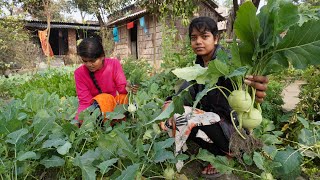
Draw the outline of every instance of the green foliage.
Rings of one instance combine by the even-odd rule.
[[[5,79],[0,79],[1,97],[8,98],[12,97],[17,98],[23,99],[28,92],[33,91],[42,92],[57,93],[60,97],[67,96],[74,96],[76,95],[74,78],[73,73],[75,67],[70,68],[66,67],[64,68],[46,70],[42,72],[38,72],[37,74],[33,75],[29,74],[19,75],[10,76],[9,78]]]
[[[264,118],[274,121],[276,124],[279,123],[280,120],[283,114],[284,114],[282,110],[282,106],[284,103],[282,96],[280,96],[284,88],[284,84],[273,80],[273,78],[269,78],[271,79],[268,85],[268,88],[266,92],[267,96],[266,97],[261,105],[262,110],[262,114]]]
[[[158,125],[150,122],[160,114],[163,101],[157,98],[158,88],[154,85],[145,90],[141,89],[135,96],[135,102],[138,107],[136,119],[127,118],[127,121],[112,128],[107,123],[105,128],[98,127],[95,120],[100,112],[96,110],[91,116],[89,111],[85,111],[79,115],[79,119],[85,120],[80,129],[73,125],[77,106],[77,99],[74,97],[64,97],[60,98],[56,93],[51,94],[39,92],[38,90],[32,91],[28,88],[20,90],[25,91],[30,91],[24,98],[10,101],[7,104],[1,103],[0,114],[0,135],[5,138],[0,142],[0,147],[1,161],[7,166],[0,168],[0,175],[3,177],[23,177],[28,178],[31,176],[40,177],[42,171],[51,172],[56,172],[51,177],[58,178],[76,178],[93,179],[96,177],[111,177],[114,179],[122,177],[125,179],[133,179],[136,175],[150,177],[161,174],[164,169],[161,169],[159,163],[163,165],[176,162],[176,158],[173,153],[172,148],[174,140],[165,136],[160,130]],[[49,78],[56,78],[56,74],[62,75],[70,73],[63,71],[51,70],[40,75],[36,75],[37,79],[31,78],[32,83],[38,86],[38,82],[42,82],[41,75],[53,84],[62,84],[62,82],[52,81]],[[148,131],[148,138],[142,139]],[[71,83],[67,83],[71,87],[75,88]],[[17,156],[14,155],[16,151]]]
[[[306,82],[306,84],[302,85],[300,94],[299,95],[300,101],[297,106],[296,108],[297,112],[302,114],[305,117],[310,120],[316,120],[314,121],[320,120],[320,113],[319,115],[320,109],[320,100],[319,102],[320,96],[320,67],[318,66],[311,66],[306,70],[305,70],[303,74],[303,78]]]
[[[241,62],[253,68],[250,74],[268,74],[276,72],[289,67],[289,63],[295,68],[305,68],[309,64],[315,64],[319,63],[315,57],[319,56],[320,42],[320,37],[316,35],[319,31],[315,30],[320,28],[317,20],[310,20],[305,22],[301,22],[301,27],[298,23],[299,19],[298,8],[288,1],[283,1],[277,2],[269,0],[267,5],[263,7],[258,15],[258,19],[254,18],[250,18],[248,8],[255,13],[255,8],[251,2],[246,2],[240,7],[235,24],[235,32],[237,36],[241,41],[239,45],[239,51],[241,59]],[[304,34],[304,36],[299,36],[297,32]],[[286,21],[281,20],[286,19]]]
[[[116,11],[119,10],[120,10],[131,3],[131,1],[129,0],[115,0],[117,1],[111,0],[75,0],[70,3],[74,6],[74,7],[80,10],[81,13],[85,12],[89,14],[93,14],[97,16],[97,17],[100,22],[99,18],[101,18],[101,12],[105,12],[105,14],[111,14]]]
[[[27,31],[23,28],[23,24],[21,20],[16,18],[11,17],[7,17],[0,20],[0,75],[2,75],[6,69],[20,68],[22,67],[30,67],[35,60],[36,60],[36,56],[38,52],[36,46],[29,40],[30,36]]]
[[[162,32],[162,45],[161,43],[162,51],[162,59],[163,61],[161,65],[161,68],[165,69],[169,69],[173,68],[190,66],[194,60],[195,56],[192,49],[191,48],[189,38],[188,36],[183,37],[179,36],[178,31],[174,26],[166,25],[167,24],[164,19],[163,21]]]
[[[156,92],[157,97],[161,99],[165,99],[168,97],[174,95],[177,90],[179,86],[179,81],[177,77],[171,72],[171,69],[168,69],[161,72],[157,73],[152,76],[151,76],[149,80],[141,83],[142,84],[142,88],[150,89],[150,86],[153,92]]]
[[[151,71],[151,67],[149,63],[142,59],[138,59],[130,58],[130,57],[123,60],[122,65],[125,75],[128,81],[132,84],[138,84],[138,85],[143,81],[147,80]]]
[[[278,152],[274,159],[277,162],[281,163],[281,166],[277,167],[276,170],[276,176],[282,179],[294,179],[298,176],[299,176],[301,170],[300,166],[302,162],[302,157],[299,151],[297,151],[290,147],[287,147],[286,149],[282,151],[278,151]]]
[[[44,0],[46,1],[40,0],[18,0],[24,10],[30,14],[33,17],[37,18],[38,20],[42,20],[46,21],[47,19],[47,15],[50,14],[50,18],[51,20],[60,21],[65,21],[63,13],[68,13],[70,12],[71,4],[66,0]],[[46,6],[48,6],[48,10],[46,10]],[[46,12],[50,10],[50,13]]]
[[[44,73],[40,72],[39,73],[34,75],[31,79],[20,85],[12,88],[12,93],[11,97],[12,96],[16,98],[23,98],[26,94],[27,93],[31,91],[44,92],[55,93],[61,97],[66,96],[74,96],[76,95],[74,78],[73,73],[74,68],[69,68],[71,69],[62,68],[64,69],[52,69],[48,71],[42,72]],[[65,70],[68,72],[63,72]]]
[[[182,24],[187,25],[189,22],[189,17],[190,17],[197,11],[198,7],[198,4],[202,1],[196,0],[187,0],[189,1],[183,0],[165,0],[167,1],[159,0],[152,1],[146,0],[138,0],[138,4],[144,8],[145,8],[150,12],[156,15],[160,15],[159,14],[163,17],[167,17],[169,16],[173,18],[174,19],[181,18],[181,20]]]

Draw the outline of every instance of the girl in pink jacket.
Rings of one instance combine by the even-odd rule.
[[[96,101],[99,105],[100,109],[103,113],[107,112],[111,112],[115,108],[116,104],[126,104],[127,100],[126,96],[127,92],[126,88],[127,84],[126,78],[119,60],[112,58],[105,58],[103,47],[100,41],[96,38],[86,38],[80,43],[77,48],[78,54],[81,58],[83,63],[80,67],[75,70],[74,74],[76,87],[76,91],[79,103],[77,115],[82,111],[86,109]]]

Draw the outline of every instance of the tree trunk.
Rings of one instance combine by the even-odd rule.
[[[46,48],[47,58],[47,63],[50,70],[50,63],[51,59],[50,52],[50,47],[49,49],[50,45],[49,42],[51,26],[51,18],[50,3],[51,3],[50,0],[43,0],[44,7],[45,11],[45,14],[47,18],[47,33],[46,44],[47,44]]]
[[[98,11],[97,10],[96,15],[100,26],[102,29],[105,25],[100,12]]]
[[[260,0],[252,0],[253,3],[257,9],[258,9],[260,2]]]

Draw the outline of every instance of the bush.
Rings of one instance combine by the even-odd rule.
[[[148,63],[148,62],[142,59],[137,59],[130,57],[123,59],[122,65],[126,78],[131,84],[140,84],[140,83],[148,78],[151,71],[151,67]]]
[[[303,74],[303,78],[307,83],[301,87],[301,91],[299,95],[300,101],[298,104],[296,109],[297,113],[301,113],[304,117],[310,120],[312,120],[319,121],[320,119],[320,72],[320,66],[310,66]]]
[[[262,112],[263,117],[273,121],[275,122],[275,124],[279,123],[280,119],[284,113],[283,114],[282,107],[281,107],[284,103],[281,93],[282,92],[284,88],[284,84],[274,81],[271,80],[268,85],[268,88],[266,92],[267,95],[263,103],[261,104]]]
[[[16,98],[20,98],[23,99],[28,92],[34,91],[38,93],[48,92],[49,93],[56,93],[59,97],[68,96],[76,96],[74,76],[73,74],[74,68],[66,67],[64,68],[55,69],[51,69],[41,72],[40,72],[32,76],[30,79],[11,88],[9,96]]]
[[[29,68],[29,67],[33,66],[40,54],[40,49],[35,44],[30,41],[30,36],[27,31],[23,28],[23,24],[20,20],[15,18],[8,17],[0,20],[0,63],[1,61],[0,67],[1,75],[8,69],[15,69],[23,67]]]

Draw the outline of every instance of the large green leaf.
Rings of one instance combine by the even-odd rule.
[[[114,137],[119,147],[119,148],[128,150],[129,151],[134,152],[133,146],[132,145],[127,134],[126,134],[120,129],[121,130],[117,129],[112,130],[116,133],[116,136]]]
[[[100,172],[102,175],[108,172],[110,169],[109,167],[111,166],[118,161],[118,158],[114,158],[103,162],[98,165],[98,167],[100,170]]]
[[[320,64],[320,58],[319,60],[320,54],[320,22],[313,20],[305,23],[300,27],[297,25],[291,27],[282,41],[278,44],[269,64],[268,65],[266,72],[272,72],[272,66],[277,66],[281,65],[287,68],[290,62],[294,68],[303,69],[310,65],[315,65]]]
[[[275,171],[278,176],[282,179],[294,179],[299,175],[301,170],[300,166],[302,162],[302,158],[303,159],[299,151],[297,151],[290,147],[287,147],[286,150],[278,152],[274,159],[274,161],[281,163],[282,166],[275,168]]]
[[[268,153],[268,155],[272,160],[274,158],[278,151],[276,146],[272,145],[269,146],[265,145],[263,146],[263,150],[267,155]]]
[[[276,32],[275,27],[276,29],[277,20],[276,18],[278,10],[277,5],[278,3],[275,2],[275,0],[269,0],[267,5],[263,6],[260,10],[260,13],[258,14],[259,22],[260,20],[260,25],[262,29],[262,32],[259,38],[260,51],[262,51],[269,48],[274,44],[274,40]]]
[[[79,167],[87,165],[91,165],[93,161],[97,159],[99,156],[99,151],[88,150],[88,151],[81,156],[82,155],[78,154],[77,155],[74,159],[73,161],[74,165],[79,166]]]
[[[37,135],[34,137],[38,137],[38,136],[47,134],[52,130],[54,119],[55,121],[55,117],[48,114],[47,110],[41,110],[39,111],[38,111],[33,120],[33,124],[32,125],[34,128],[34,133]]]
[[[264,163],[265,159],[260,153],[256,152],[254,152],[253,159],[253,160],[258,168],[265,171]]]
[[[68,141],[66,142],[65,143],[65,144],[57,148],[57,152],[62,155],[63,155],[67,154],[72,146],[72,144]]]
[[[228,160],[225,156],[215,156],[207,151],[207,150],[200,149],[199,153],[197,154],[196,159],[198,159],[209,162],[220,172],[222,173],[226,173],[228,174],[232,172],[234,166],[234,162],[232,160]]]
[[[240,58],[242,66],[253,66],[254,58],[254,53],[258,48],[258,40],[259,36],[261,33],[261,29],[260,25],[259,20],[256,15],[256,9],[254,5],[253,5],[251,1],[248,1],[242,4],[237,12],[237,17],[234,24],[234,31],[237,36],[241,41],[238,46]]]
[[[73,161],[74,165],[80,167],[82,172],[82,178],[88,180],[93,180],[96,178],[96,174],[95,172],[97,168],[95,168],[92,164],[93,161],[97,159],[98,159],[100,152],[97,148],[96,151],[90,150],[89,150],[81,156],[78,153],[77,155]]]
[[[154,147],[155,151],[160,151],[167,148],[171,147],[175,141],[175,139],[173,138],[169,138],[163,141],[155,142]]]
[[[9,134],[7,136],[8,139],[5,141],[12,144],[18,144],[19,141],[21,137],[27,134],[28,134],[28,130],[24,128],[22,129],[20,129]]]
[[[248,46],[250,46],[253,51],[256,47],[257,41],[262,30],[261,29],[260,25],[259,20],[256,15],[256,8],[251,1],[248,1],[242,4],[237,12],[237,17],[234,24],[234,29],[235,33],[240,40]]]
[[[20,154],[17,158],[18,161],[23,161],[27,159],[35,159],[36,157],[36,153],[32,151],[27,151],[29,152],[26,152],[22,154]]]
[[[291,1],[284,0],[286,1],[280,1],[279,6],[278,14],[277,16],[278,20],[277,31],[279,33],[281,33],[288,29],[291,26],[297,23],[299,20],[298,6],[294,5]]]
[[[130,180],[135,179],[135,177],[138,171],[140,165],[138,164],[134,164],[132,165],[127,167],[126,170],[122,171],[121,175],[117,178],[115,179],[118,180]]]
[[[174,112],[175,113],[183,114],[184,113],[184,109],[183,107],[184,103],[182,98],[179,96],[174,96],[172,102],[170,102],[169,106],[158,116],[155,119],[148,123],[149,124],[153,123],[153,122],[165,119],[167,119],[173,116]],[[187,92],[186,91],[183,91],[182,94],[183,97],[183,92]]]
[[[207,71],[207,67],[206,69],[198,64],[193,65],[195,66],[183,68],[178,68],[172,71],[177,77],[183,79],[187,81],[197,80],[197,77],[203,74]]]
[[[95,167],[88,165],[83,165],[85,166],[81,166],[82,174],[82,179],[87,180],[96,180],[96,172],[95,174],[96,169]]]
[[[213,87],[217,82],[219,78],[220,77],[229,73],[229,66],[225,63],[217,59],[213,61],[212,61],[208,64],[208,68],[207,72],[203,75],[201,76],[205,76],[203,78],[205,79],[207,84],[211,87]]]
[[[320,141],[320,139],[317,139],[317,134],[316,134],[311,130],[303,128],[300,132],[298,138],[299,143],[309,146],[311,146],[315,144]]]
[[[46,168],[55,167],[59,167],[64,165],[65,164],[65,160],[57,156],[54,155],[50,158],[46,158],[40,161],[40,164],[44,165]]]
[[[175,157],[172,151],[162,150],[161,151],[157,151],[154,157],[154,161],[155,163],[164,162],[166,160],[174,159]]]
[[[42,148],[49,148],[53,147],[57,148],[57,147],[65,144],[66,142],[66,140],[59,138],[54,138],[56,139],[51,139],[47,140],[42,144]]]
[[[7,122],[1,121],[0,132],[0,134],[8,134],[17,130],[21,129],[25,125],[22,121],[16,120],[12,120]]]

